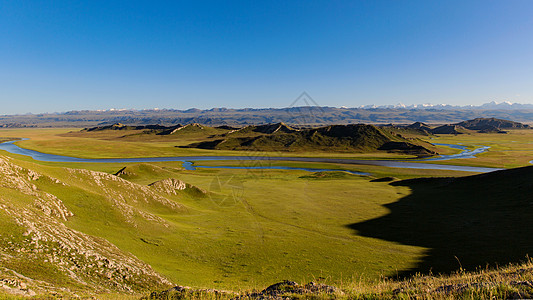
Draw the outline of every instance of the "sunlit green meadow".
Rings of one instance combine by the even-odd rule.
[[[307,171],[200,168],[194,171],[184,170],[181,162],[162,162],[146,164],[126,163],[69,163],[35,162],[30,158],[1,151],[3,155],[14,157],[19,165],[59,179],[69,185],[61,188],[47,181],[36,182],[38,187],[59,197],[75,215],[65,224],[70,227],[108,240],[123,250],[132,253],[175,283],[197,287],[236,289],[261,288],[271,283],[286,279],[302,282],[316,280],[341,286],[353,283],[355,279],[375,280],[415,268],[428,254],[428,248],[362,236],[347,226],[387,216],[390,212],[385,205],[394,203],[413,194],[410,186],[394,186],[386,182],[376,182],[371,180],[386,177],[404,179],[422,177],[465,176],[473,173],[451,171],[406,169],[359,165],[299,162],[263,161],[262,165],[345,170],[369,173],[368,177],[341,172],[326,176]],[[10,129],[0,131],[1,137],[25,137],[31,140],[17,142],[20,146],[48,153],[91,158],[158,156],[233,155],[258,155],[248,152],[202,150],[174,147],[191,140],[138,141],[64,136],[67,132],[79,129]],[[206,195],[182,193],[164,196],[184,206],[179,212],[155,205],[133,204],[138,208],[161,218],[168,226],[163,226],[140,220],[137,227],[125,222],[119,210],[103,198],[102,191],[87,183],[89,179],[72,178],[64,167],[98,171],[113,174],[125,167],[131,173],[123,178],[143,186],[167,178],[176,178],[202,189]],[[533,158],[532,132],[516,130],[506,134],[482,134],[433,137],[427,141],[442,143],[461,144],[473,148],[482,145],[491,146],[491,150],[474,159],[454,160],[440,163],[500,167],[524,165]],[[282,155],[376,159],[409,158],[407,155],[384,153],[291,153]],[[253,167],[254,161],[198,161],[195,165]],[[111,182],[106,192],[124,193],[119,186]],[[443,147],[444,152],[450,154],[458,151]],[[261,153],[262,155],[280,155],[277,153]]]

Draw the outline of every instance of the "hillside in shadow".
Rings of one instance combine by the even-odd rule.
[[[398,181],[390,184],[411,187],[412,193],[397,202],[385,205],[390,210],[389,214],[372,220],[346,225],[359,235],[397,242],[403,244],[425,247],[430,249],[418,266],[410,270],[404,270],[399,276],[409,275],[415,272],[429,272],[437,273],[454,271],[461,267],[470,271],[480,266],[503,264],[524,261],[527,255],[533,254],[533,241],[531,237],[533,232],[533,166],[457,178],[426,178]]]

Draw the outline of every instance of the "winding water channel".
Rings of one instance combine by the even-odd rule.
[[[188,156],[162,157],[124,158],[94,159],[88,159],[57,155],[44,153],[28,149],[22,148],[14,143],[18,141],[10,141],[8,142],[0,143],[0,150],[4,150],[11,153],[28,156],[38,161],[53,162],[101,163],[131,163],[154,162],[179,161],[183,162],[183,167],[187,170],[195,170],[199,168],[236,169],[269,169],[292,170],[301,170],[314,172],[323,171],[343,171],[360,175],[369,175],[368,173],[337,169],[301,168],[297,167],[281,166],[260,165],[256,166],[207,166],[197,165],[202,161],[211,161],[215,160],[226,161],[287,161],[306,162],[329,163],[380,166],[398,168],[460,171],[485,173],[502,169],[494,168],[450,165],[437,164],[433,163],[425,163],[422,161],[439,161],[466,158],[472,158],[476,155],[486,151],[491,147],[481,146],[473,150],[468,150],[466,146],[449,144],[436,144],[434,145],[446,146],[462,150],[461,153],[450,155],[441,155],[436,157],[406,161],[378,160],[363,160],[331,158],[299,157],[261,156]]]

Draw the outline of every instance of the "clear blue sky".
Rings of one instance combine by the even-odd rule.
[[[0,114],[64,111],[83,109],[136,108],[286,107],[303,91],[307,91],[320,105],[352,107],[369,104],[424,103],[479,104],[494,100],[533,104],[533,0],[434,1],[150,1],[42,1],[0,0]]]

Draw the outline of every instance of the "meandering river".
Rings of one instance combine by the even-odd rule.
[[[10,141],[8,142],[0,143],[0,150],[4,150],[11,153],[28,156],[38,161],[57,162],[98,163],[131,163],[154,162],[177,161],[183,162],[183,167],[187,170],[195,170],[199,168],[236,169],[269,169],[292,170],[301,170],[314,172],[323,171],[343,171],[360,175],[369,175],[368,173],[337,169],[301,168],[297,167],[264,165],[252,166],[206,166],[198,165],[199,162],[204,161],[222,160],[227,161],[287,161],[306,162],[329,163],[380,166],[398,168],[439,170],[461,171],[482,173],[495,171],[502,169],[494,168],[450,165],[437,164],[433,163],[415,162],[416,161],[437,161],[466,158],[471,158],[486,151],[491,147],[481,146],[473,150],[468,150],[465,146],[448,144],[434,144],[437,145],[446,146],[462,150],[462,153],[451,155],[441,155],[437,157],[407,161],[385,160],[364,160],[332,158],[300,157],[261,156],[186,156],[164,157],[124,158],[94,159],[87,159],[58,155],[44,153],[28,149],[22,148],[14,143],[18,141]]]

